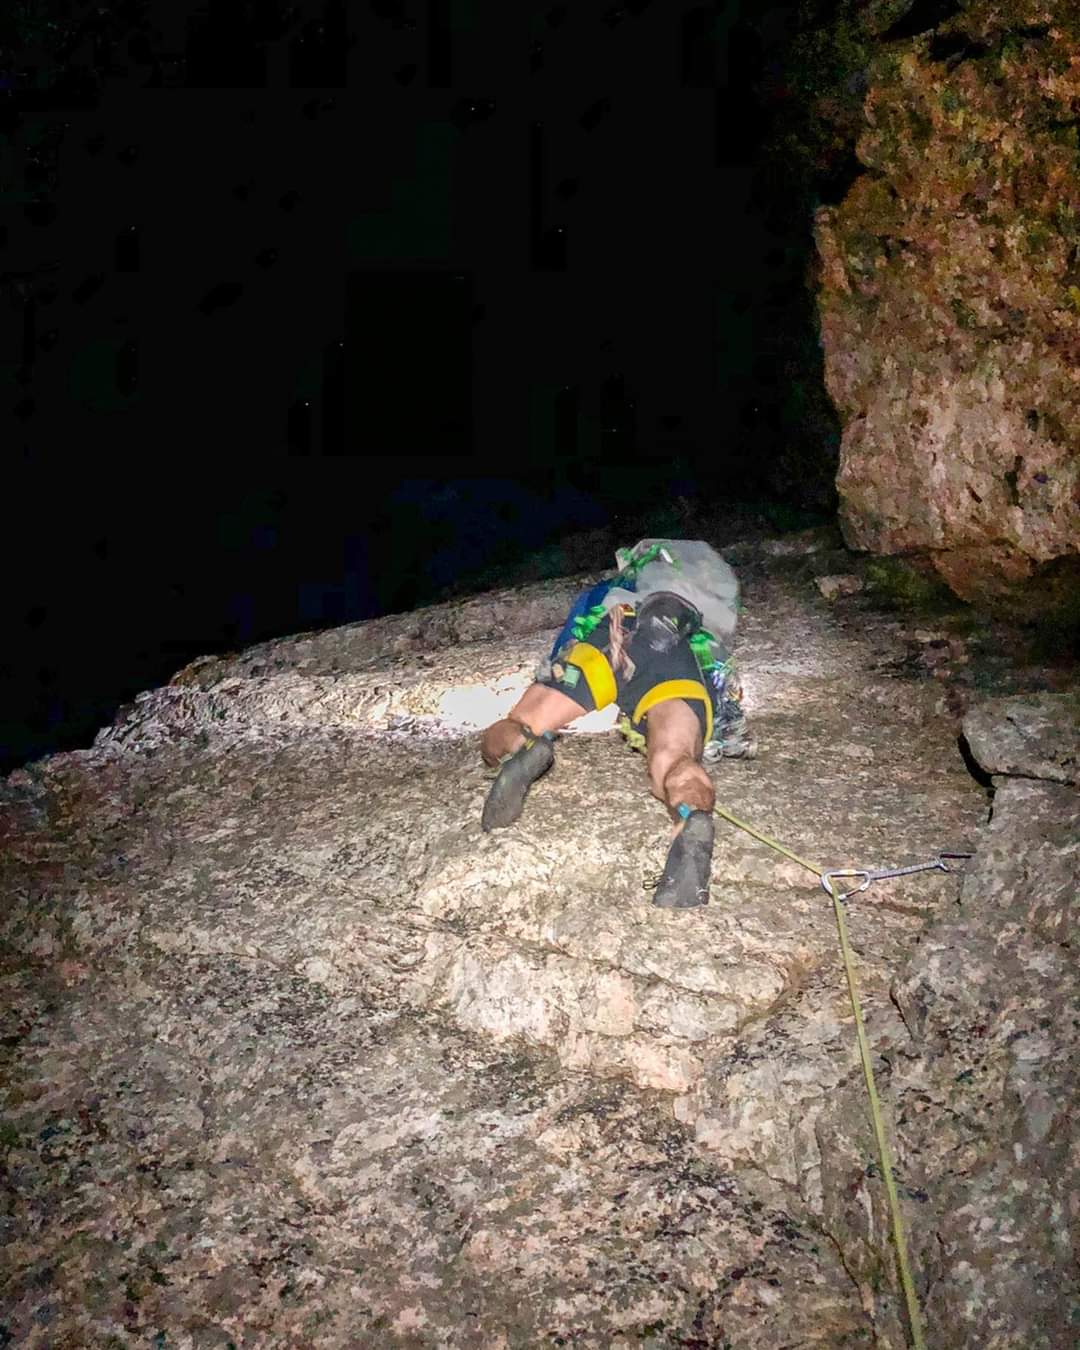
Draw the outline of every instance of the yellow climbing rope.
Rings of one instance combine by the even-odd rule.
[[[826,881],[833,903],[858,1043],[891,1218],[897,1261],[908,1314],[913,1350],[926,1350],[919,1308],[910,1269],[907,1243],[882,1112],[874,1077],[869,1046],[865,1031],[843,906],[831,877],[814,865],[719,806],[714,806],[716,814],[771,848]]]

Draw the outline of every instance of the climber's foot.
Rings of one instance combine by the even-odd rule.
[[[697,907],[708,903],[710,874],[714,839],[714,820],[711,812],[695,811],[688,815],[682,828],[670,846],[664,870],[656,890],[653,903],[661,908],[680,909]]]
[[[483,809],[481,825],[484,831],[506,827],[515,822],[521,814],[526,796],[531,785],[550,768],[554,759],[552,733],[545,733],[535,739],[527,740],[526,745],[505,760],[490,790]]]

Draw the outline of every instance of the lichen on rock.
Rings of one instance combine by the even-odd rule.
[[[858,550],[925,555],[957,595],[1026,613],[1072,607],[1080,563],[1080,16],[1075,8],[1043,0],[976,0],[936,28],[907,39],[882,43],[869,61],[858,156],[865,169],[841,204],[817,211],[816,235],[821,264],[820,316],[827,385],[843,421],[838,487],[845,539]]]

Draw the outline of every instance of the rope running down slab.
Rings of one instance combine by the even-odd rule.
[[[926,1350],[919,1307],[910,1268],[907,1241],[884,1124],[884,1120],[873,1072],[870,1050],[865,1030],[843,905],[833,880],[827,873],[717,805],[713,810],[721,817],[777,852],[816,875],[826,886],[832,898],[856,1031],[857,1039],[892,1224],[893,1240],[908,1316],[913,1350]]]

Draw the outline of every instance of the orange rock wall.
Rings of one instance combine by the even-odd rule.
[[[857,155],[866,169],[839,206],[817,211],[816,236],[821,265],[820,310],[827,387],[844,423],[838,479],[842,527],[849,545],[878,553],[926,555],[957,594],[968,600],[1039,604],[1070,589],[1080,550],[1080,8],[1059,0],[984,0],[932,33],[884,45],[871,64]]]

